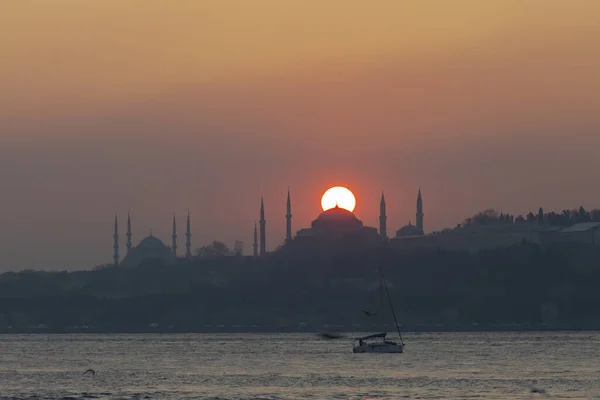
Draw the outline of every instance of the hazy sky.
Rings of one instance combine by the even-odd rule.
[[[276,247],[284,239],[286,190],[291,187],[295,230],[308,226],[320,211],[320,195],[331,185],[347,185],[357,196],[356,214],[368,225],[376,226],[380,193],[386,190],[389,232],[414,219],[417,187],[423,188],[426,231],[452,226],[482,208],[493,207],[512,213],[600,205],[600,2],[595,0],[355,0],[201,0],[94,0],[4,1],[0,21],[0,270],[29,268],[81,269],[112,260],[112,225],[115,212],[121,217],[121,247],[124,255],[126,212],[132,210],[135,243],[152,231],[169,245],[171,217],[177,213],[182,252],[186,209],[191,208],[194,249],[217,238],[232,246],[235,239],[244,240],[246,253],[251,252],[253,224],[259,215],[260,195],[266,199],[268,249]]]

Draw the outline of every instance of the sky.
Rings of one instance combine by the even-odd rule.
[[[111,261],[113,220],[116,212],[121,223],[121,250],[124,255],[126,213],[131,209],[134,244],[151,232],[170,245],[171,221],[175,212],[179,226],[179,250],[183,250],[185,216],[190,209],[194,249],[217,239],[233,247],[234,240],[243,240],[246,254],[251,252],[253,225],[259,216],[260,196],[264,196],[267,224],[267,249],[273,249],[284,241],[286,189],[291,188],[294,231],[307,226],[320,212],[320,196],[330,185],[348,186],[357,197],[356,215],[367,225],[376,226],[382,190],[387,200],[388,233],[414,220],[417,189],[422,187],[426,232],[451,227],[480,210],[491,207],[510,213],[600,206],[600,156],[600,2],[593,0],[373,0],[281,0],[129,0],[23,0],[6,2],[0,15],[0,230],[0,271],[27,269],[84,269]]]

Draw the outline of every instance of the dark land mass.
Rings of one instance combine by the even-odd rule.
[[[136,268],[105,267],[91,271],[67,272],[27,271],[0,275],[0,319],[2,332],[344,332],[394,330],[387,300],[382,297],[377,268],[382,266],[399,322],[405,331],[600,329],[600,249],[589,245],[567,244],[543,248],[537,245],[525,243],[514,247],[475,253],[442,251],[418,252],[400,252],[387,248],[365,249],[355,246],[306,251],[281,249],[262,259],[232,256],[207,259],[182,260],[173,266],[158,260],[148,260]]]

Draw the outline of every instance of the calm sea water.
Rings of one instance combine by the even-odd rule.
[[[323,340],[309,334],[260,335],[256,334],[220,335],[0,335],[0,398],[9,399],[258,399],[471,399],[600,398],[600,333],[417,333],[405,335],[406,352],[402,354],[352,354],[349,339]],[[94,368],[96,375],[83,374],[87,368]],[[531,393],[533,387],[545,390],[543,394]]]

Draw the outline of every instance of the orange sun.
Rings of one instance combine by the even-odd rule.
[[[337,207],[348,210],[352,213],[355,208],[356,204],[356,200],[354,195],[349,189],[339,186],[329,188],[325,193],[324,193],[321,200],[321,204],[323,211],[326,211],[333,208]]]

